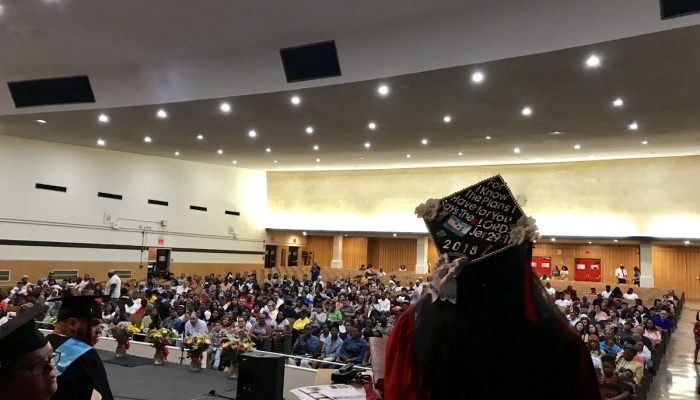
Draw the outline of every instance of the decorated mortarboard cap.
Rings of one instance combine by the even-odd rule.
[[[37,317],[46,312],[47,307],[43,306],[33,306],[20,313],[14,318],[0,326],[0,371],[6,371],[10,369],[19,358],[23,355],[45,346],[47,342],[46,337],[36,328],[34,320]]]
[[[51,302],[60,301],[61,303],[57,316],[57,321],[61,321],[70,318],[101,318],[101,304],[97,302],[97,299],[105,299],[107,296],[89,295],[64,295],[63,297],[59,297],[46,300]]]
[[[441,259],[436,266],[431,287],[434,301],[439,298],[456,302],[456,277],[463,267],[538,238],[538,234],[534,219],[526,216],[501,175],[496,175],[440,199],[430,199],[416,208],[415,212],[419,218],[423,218],[437,251],[441,255]]]

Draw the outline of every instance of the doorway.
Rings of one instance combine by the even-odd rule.
[[[277,246],[275,245],[266,245],[265,258],[265,268],[273,268],[276,266],[277,250]]]
[[[578,281],[601,282],[601,264],[600,259],[576,258],[575,261],[575,267],[574,280]]]
[[[299,247],[293,246],[289,246],[288,266],[292,267],[296,267],[298,264]]]
[[[540,279],[543,274],[551,278],[551,257],[541,257],[533,256],[531,262],[532,270]]]
[[[162,278],[167,278],[170,272],[169,270],[171,258],[171,248],[157,248],[156,253],[156,257],[153,274],[154,272],[155,277]]]

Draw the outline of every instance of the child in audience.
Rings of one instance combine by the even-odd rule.
[[[630,398],[630,391],[627,385],[623,383],[619,375],[615,371],[616,364],[615,361],[615,356],[608,354],[601,356],[602,373],[599,378],[599,384],[601,393],[603,400],[621,400]]]

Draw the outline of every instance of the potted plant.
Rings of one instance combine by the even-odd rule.
[[[121,358],[126,356],[126,352],[129,347],[129,342],[132,337],[134,333],[138,333],[140,330],[128,322],[121,322],[118,324],[110,328],[110,332],[111,336],[115,339],[117,343],[117,347],[115,351],[115,357]]]

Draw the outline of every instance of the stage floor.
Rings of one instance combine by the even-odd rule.
[[[129,367],[108,363],[104,363],[111,389],[116,400],[188,400],[211,399],[235,399],[237,381],[229,379],[223,372],[203,369],[198,372],[192,372],[187,365],[179,365],[176,359],[161,366],[157,366],[150,363],[141,366]],[[113,352],[97,350],[103,361],[114,358]],[[217,395],[208,395],[213,389]]]

